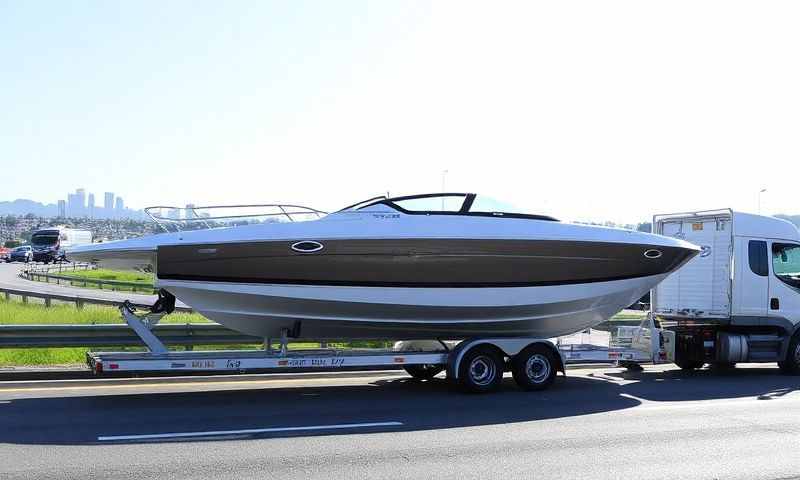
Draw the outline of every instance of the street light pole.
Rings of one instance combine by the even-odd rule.
[[[759,191],[758,196],[758,213],[760,216],[761,212],[761,197],[762,193],[764,193],[768,190],[765,188],[763,188]]]
[[[443,194],[445,192],[446,176],[448,172],[448,170],[443,170],[442,173],[442,183],[441,190]],[[441,199],[441,210],[444,211],[444,203],[445,201],[443,196]]]

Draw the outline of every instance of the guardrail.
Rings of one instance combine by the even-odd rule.
[[[143,346],[142,341],[127,324],[103,324],[101,325],[0,325],[0,348],[92,347],[125,346]],[[228,329],[222,325],[210,323],[206,324],[188,323],[186,324],[160,324],[153,327],[153,331],[163,343],[173,345],[213,345],[254,344],[263,343],[264,339],[247,335]]]
[[[20,272],[20,277],[33,281],[38,281],[46,283],[54,283],[59,285],[64,282],[72,286],[81,285],[86,288],[89,285],[96,285],[98,289],[103,290],[104,289],[114,291],[121,289],[135,293],[139,291],[151,294],[157,291],[152,285],[133,282],[88,278],[79,278],[61,274],[65,272],[76,271],[85,271],[94,268],[89,264],[68,264],[64,267],[60,264],[52,265],[39,265],[25,269]],[[51,273],[57,270],[59,274]]]
[[[124,301],[97,298],[44,292],[34,292],[0,287],[0,292],[5,295],[6,300],[10,300],[11,295],[21,297],[23,303],[27,303],[29,298],[36,298],[43,299],[45,306],[51,306],[52,300],[70,303],[75,303],[77,308],[82,308],[86,304],[90,304],[112,306],[120,306]],[[184,312],[191,312],[192,308],[177,306],[174,310]],[[152,305],[134,302],[130,303],[139,308],[148,308]]]
[[[24,271],[31,271],[35,273],[49,273],[56,270],[60,273],[71,271],[85,271],[94,269],[94,265],[87,263],[71,262],[67,263],[61,262],[44,264],[27,264]]]

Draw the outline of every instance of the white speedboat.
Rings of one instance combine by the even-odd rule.
[[[296,338],[383,338],[406,339],[465,338],[475,336],[526,336],[548,338],[568,334],[604,321],[634,302],[699,252],[699,247],[677,239],[633,231],[564,223],[549,217],[504,211],[478,195],[453,193],[390,198],[378,197],[330,214],[291,206],[276,206],[289,221],[299,216],[322,217],[307,221],[265,222],[231,227],[172,232],[130,240],[79,247],[68,252],[71,259],[113,265],[153,265],[158,286],[205,316],[238,331],[262,337],[279,337],[282,332]],[[215,227],[215,217],[202,217],[193,212],[186,216]]]

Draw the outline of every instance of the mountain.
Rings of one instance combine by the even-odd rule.
[[[58,216],[58,208],[56,204],[44,204],[30,200],[24,199],[18,199],[13,201],[0,201],[0,214],[6,215],[10,214],[15,215],[25,215],[31,213],[37,216],[46,217],[54,217]]]

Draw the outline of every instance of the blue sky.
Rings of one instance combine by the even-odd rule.
[[[727,207],[755,211],[760,188],[765,211],[796,213],[800,118],[800,62],[793,61],[800,38],[797,3],[677,2],[668,5],[624,1],[611,3],[459,2],[187,2],[171,1],[103,2],[73,1],[29,2],[0,0],[0,166],[25,166],[26,180],[0,176],[0,199],[27,198],[53,202],[78,186],[99,194],[108,189],[125,195],[127,205],[295,202],[329,210],[379,193],[405,194],[440,190],[445,169],[446,190],[483,192],[532,211],[568,218],[641,221],[658,212]]]

